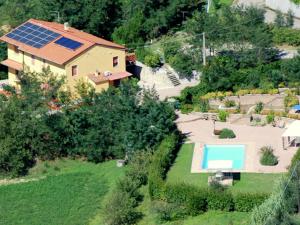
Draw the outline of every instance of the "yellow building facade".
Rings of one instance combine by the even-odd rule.
[[[33,24],[44,29],[49,30],[56,33],[57,38],[40,48],[35,48],[29,45],[34,42],[26,41],[19,43],[18,38],[14,34],[14,30],[0,39],[8,43],[8,58],[1,63],[8,66],[8,79],[10,85],[20,89],[18,75],[19,71],[41,73],[44,68],[49,68],[52,73],[58,76],[64,76],[66,79],[66,85],[72,92],[78,82],[84,81],[89,83],[99,92],[107,89],[112,85],[116,84],[122,79],[129,77],[131,74],[126,71],[126,52],[124,47],[97,37],[69,27],[67,29],[64,25],[55,23],[36,20],[31,19],[24,25]],[[62,46],[56,41],[62,38],[69,40],[71,44],[74,43],[80,47],[75,48],[67,42],[66,46]],[[23,25],[16,29],[16,34]],[[32,38],[32,33],[27,34]],[[32,29],[27,29],[30,33]],[[68,44],[71,46],[69,49]]]

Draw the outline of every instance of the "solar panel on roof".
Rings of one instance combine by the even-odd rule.
[[[75,41],[71,39],[65,37],[61,37],[61,38],[55,41],[55,43],[62,46],[72,50],[75,50],[81,46],[82,46],[82,43]]]
[[[36,48],[40,48],[46,45],[47,44],[60,36],[60,34],[44,28],[40,26],[27,22],[9,33],[6,35],[7,37]]]

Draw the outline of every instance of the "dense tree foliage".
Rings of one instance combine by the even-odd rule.
[[[107,0],[75,0],[77,1],[68,0],[64,1],[60,0],[46,0],[42,1],[38,0],[2,0],[0,3],[1,21],[14,27],[30,18],[44,19],[49,21],[58,20],[58,14],[59,12],[60,22],[68,22],[73,26],[79,29],[107,38],[111,38],[112,32],[115,40],[123,44],[128,44],[132,45],[138,43],[142,43],[149,38],[153,38],[165,33],[174,27],[179,26],[193,11],[202,7],[203,2],[199,0],[176,0],[172,1],[162,0],[149,1],[131,0],[117,0],[113,1]],[[186,14],[181,14],[182,10]]]
[[[82,98],[80,105],[67,100],[60,110],[50,110],[49,104],[60,100],[60,96],[68,97],[68,92],[62,91],[63,79],[57,80],[50,71],[46,71],[42,74],[24,74],[20,76],[22,88],[22,94],[11,93],[9,97],[1,96],[0,113],[1,128],[0,133],[0,172],[15,175],[26,173],[27,169],[33,164],[36,158],[51,159],[62,156],[82,156],[94,162],[101,162],[105,159],[129,157],[136,151],[151,148],[161,141],[165,136],[176,129],[174,122],[175,114],[167,102],[159,102],[153,90],[140,90],[134,80],[122,83],[119,88],[113,88],[99,94],[92,92]]]

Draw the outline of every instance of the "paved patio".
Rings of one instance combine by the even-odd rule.
[[[202,149],[204,144],[244,144],[246,147],[246,154],[244,172],[275,173],[286,172],[291,160],[297,149],[298,148],[290,148],[287,150],[283,149],[281,136],[285,130],[280,128],[270,126],[260,127],[254,127],[246,125],[240,125],[220,122],[216,122],[216,129],[228,128],[233,130],[237,137],[234,139],[223,140],[213,135],[213,121],[198,120],[195,114],[186,115],[180,114],[177,120],[178,128],[185,134],[186,134],[190,142],[195,143],[195,146],[193,160],[191,171],[196,173],[208,171],[201,169],[202,159]],[[274,149],[274,154],[278,156],[279,162],[277,166],[262,166],[259,161],[260,155],[260,148],[264,146],[272,146]]]

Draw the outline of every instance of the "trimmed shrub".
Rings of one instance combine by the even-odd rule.
[[[235,107],[236,106],[236,102],[233,100],[225,100],[224,105],[226,105],[224,106],[228,108]]]
[[[130,178],[132,180],[139,182],[139,185],[144,185],[147,183],[148,171],[149,166],[151,162],[151,159],[152,153],[148,151],[138,151],[134,153],[130,160],[128,165],[128,169],[126,171],[126,176]]]
[[[163,190],[164,186],[164,180],[167,172],[174,158],[176,153],[175,152],[177,148],[178,138],[175,134],[173,134],[168,136],[161,142],[153,156],[152,162],[149,167],[149,174],[148,179],[149,193],[151,198],[159,198]]]
[[[260,205],[269,197],[267,194],[257,193],[236,193],[234,196],[234,210],[236,211],[245,212],[249,212],[253,210],[254,208],[255,207]]]
[[[290,91],[286,94],[288,95],[284,98],[284,105],[286,108],[299,104],[299,100],[298,97],[291,92]]]
[[[211,181],[209,185],[209,189],[215,191],[221,191],[219,192],[225,191],[226,187],[227,186],[224,186],[219,182],[215,180],[214,180],[212,181]]]
[[[211,210],[217,210],[228,211],[232,211],[234,208],[234,204],[232,194],[229,192],[224,191],[226,192],[209,191],[207,197],[208,209]]]
[[[242,90],[238,90],[236,93],[236,95],[241,96],[245,95],[250,93],[250,90],[244,89],[240,89]]]
[[[275,44],[280,44],[278,45],[286,44],[294,46],[299,46],[300,44],[300,34],[299,30],[290,28],[283,27],[277,28],[277,27],[272,30],[273,36],[273,40]]]
[[[164,197],[168,202],[175,203],[179,205],[180,205],[186,209],[187,214],[192,215],[196,215],[205,212],[207,209],[207,200],[206,202],[207,190],[205,189],[201,189],[195,186],[182,183],[178,183],[180,184],[167,184],[165,188]]]
[[[263,165],[272,166],[277,165],[278,163],[278,159],[273,153],[274,150],[273,149],[271,146],[266,146],[262,147],[260,151],[261,151],[260,163]]]
[[[226,122],[227,120],[227,116],[228,118],[229,114],[228,112],[223,110],[219,110],[218,115],[218,117],[221,122]]]
[[[221,130],[219,137],[221,139],[231,139],[236,137],[235,133],[231,130],[226,128],[225,128]]]
[[[192,104],[185,104],[181,105],[180,109],[183,114],[187,114],[193,111],[194,107]]]
[[[135,199],[135,200],[139,200],[141,197],[141,196],[138,190],[141,185],[138,180],[134,180],[130,178],[132,177],[125,176],[125,177],[117,182],[116,190],[126,193],[128,193],[129,197]]]
[[[107,201],[107,203],[104,209],[105,214],[105,220],[107,225],[118,225],[135,224],[137,220],[141,217],[141,213],[137,212],[134,207],[137,203],[134,199],[130,197],[128,193],[120,191],[114,191],[109,197]]]
[[[256,103],[255,109],[255,113],[260,114],[262,111],[264,106],[263,102],[260,102]]]
[[[206,99],[200,98],[199,105],[200,111],[203,112],[208,112],[209,108],[210,108],[209,103],[210,102]]]
[[[152,68],[156,68],[161,66],[160,56],[156,54],[149,54],[151,55],[147,55],[144,60],[145,64],[148,66]]]
[[[165,201],[153,201],[152,208],[152,209],[156,215],[157,219],[159,222],[159,223],[167,221],[171,221],[183,218],[186,214],[186,210],[181,206],[174,203],[169,203]]]
[[[194,192],[189,195],[186,207],[187,207],[188,213],[191,215],[197,215],[205,212],[206,210],[207,212],[207,199],[206,194],[207,196],[207,191],[203,189],[204,190],[200,190],[199,188],[199,190]]]
[[[275,122],[273,121],[275,121],[275,116],[273,112],[271,112],[267,115],[266,120],[268,124]]]

